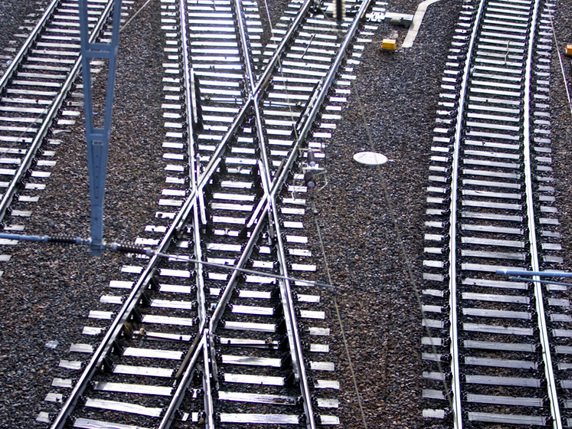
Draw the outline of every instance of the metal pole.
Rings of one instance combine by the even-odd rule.
[[[90,194],[91,212],[91,250],[93,255],[100,255],[103,251],[103,221],[105,186],[105,182],[107,167],[109,139],[110,139],[117,53],[118,49],[121,11],[121,0],[111,0],[114,5],[112,24],[112,38],[110,43],[89,42],[88,0],[79,0],[79,7],[81,49],[83,82],[84,107]],[[91,59],[108,59],[108,74],[105,92],[105,100],[103,110],[103,123],[101,127],[97,127],[94,123],[94,112],[92,88]]]

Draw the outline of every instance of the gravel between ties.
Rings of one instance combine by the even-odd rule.
[[[560,224],[561,240],[564,260],[563,269],[572,270],[572,225],[572,202],[570,198],[572,194],[572,180],[570,180],[570,165],[572,165],[572,153],[570,146],[572,139],[572,108],[567,100],[563,78],[557,54],[562,53],[566,44],[572,43],[572,3],[560,0],[556,8],[556,13],[554,18],[556,38],[559,43],[554,45],[552,60],[551,85],[550,99],[551,119],[552,157],[554,170],[556,197]],[[565,76],[568,84],[568,90],[572,95],[572,58],[562,56]]]
[[[26,1],[8,0],[3,0],[0,4],[0,49],[0,77],[12,61],[12,59],[21,47],[25,39],[32,29],[35,23],[47,5],[49,0]],[[6,47],[10,51],[3,51]],[[20,27],[25,27],[21,32]]]
[[[343,118],[326,149],[328,185],[314,197],[319,213],[313,220],[311,214],[305,225],[319,224],[325,241],[325,253],[337,292],[336,296],[349,348],[365,418],[362,418],[333,305],[329,315],[334,335],[333,351],[338,363],[337,375],[341,383],[340,396],[342,427],[353,428],[372,427],[422,428],[421,409],[422,365],[420,347],[422,333],[420,304],[418,300],[422,284],[423,228],[429,157],[441,78],[456,19],[446,19],[458,15],[460,2],[444,0],[429,7],[414,47],[393,53],[379,51],[379,41],[397,31],[400,45],[407,31],[387,24],[381,25],[372,43],[367,46]],[[377,167],[360,166],[351,157],[364,150],[380,152],[389,158],[388,163]],[[388,5],[388,12],[415,13],[416,4],[395,2]],[[311,235],[314,255],[322,255],[314,231]]]
[[[421,284],[426,177],[441,75],[460,2],[443,0],[429,8],[414,48],[391,54],[378,51],[379,40],[397,29],[383,24],[366,50],[356,78],[350,102],[327,150],[328,186],[313,197],[319,212],[315,217],[309,210],[306,224],[320,274],[326,276],[315,222],[319,223],[337,299],[368,427],[422,428],[421,411],[422,364],[420,355],[421,313],[416,296]],[[0,322],[0,393],[6,405],[0,408],[0,428],[30,427],[38,412],[47,408],[44,398],[57,371],[58,360],[64,358],[70,343],[80,340],[88,311],[96,308],[101,291],[126,259],[116,254],[93,259],[83,249],[23,244],[7,250],[14,255],[1,280],[0,311],[5,315]],[[151,2],[122,35],[114,126],[108,183],[106,231],[109,239],[133,239],[152,218],[163,182],[161,100],[161,36],[158,1]],[[79,124],[66,136],[46,191],[42,192],[25,229],[30,233],[54,233],[87,234],[88,216],[83,129]],[[572,210],[568,196],[572,194],[572,184],[567,178],[572,155],[569,149],[571,123],[557,74],[559,67],[554,61],[553,134],[557,198],[563,231],[564,256],[572,254]],[[364,428],[331,297],[329,317],[332,329],[332,358],[336,363],[339,382],[342,428]],[[377,169],[357,166],[352,159],[354,152],[371,149],[385,154],[391,161]],[[564,42],[572,40],[572,6],[561,1],[557,9],[558,37]],[[7,11],[17,20],[20,0],[8,0],[0,6],[3,30]],[[415,0],[390,2],[388,11],[414,13]],[[59,341],[55,350],[44,346],[50,339]],[[405,32],[399,29],[399,38],[402,42]]]
[[[21,243],[4,250],[13,256],[9,264],[2,266],[0,309],[0,357],[3,370],[0,374],[0,394],[5,405],[0,408],[0,428],[30,428],[40,411],[56,410],[58,406],[51,407],[44,400],[54,377],[61,376],[58,371],[59,359],[68,359],[69,344],[86,341],[81,334],[89,312],[98,306],[98,300],[109,281],[119,276],[119,268],[130,259],[118,254],[105,254],[101,257],[93,257],[83,248]],[[106,211],[105,238],[109,241],[132,241],[153,218],[164,180],[161,142],[164,136],[161,107],[162,91],[162,35],[159,10],[160,2],[150,3],[121,34],[112,139],[110,146],[108,178],[106,192]],[[86,237],[89,233],[89,205],[83,123],[82,118],[70,131],[57,135],[63,142],[56,150],[57,163],[47,184],[46,190],[39,193],[40,201],[24,208],[32,210],[32,218],[13,221],[26,224],[26,232],[32,234],[63,234]],[[57,341],[56,349],[45,347],[49,341]],[[145,1],[138,0],[133,7],[138,9]],[[101,85],[102,79],[98,77],[96,85]]]
[[[393,220],[384,209],[387,204],[378,178],[383,177],[393,207],[409,206],[396,220],[410,260],[419,267],[422,245],[417,230],[423,216],[424,182],[441,67],[434,58],[444,58],[450,33],[443,30],[441,19],[455,6],[453,1],[444,0],[438,8],[430,9],[417,44],[408,52],[385,54],[378,51],[378,40],[395,29],[382,25],[372,45],[367,46],[356,84],[362,101],[358,103],[354,92],[329,149],[327,169],[330,185],[316,196],[326,253],[335,284],[340,285],[337,297],[350,346],[369,427],[419,427],[419,360],[420,313],[412,291],[412,282],[404,271]],[[6,333],[1,346],[7,356],[2,393],[14,406],[25,392],[25,402],[36,405],[27,409],[20,407],[2,416],[8,427],[18,427],[17,422],[30,422],[46,405],[43,401],[56,370],[57,363],[71,342],[81,339],[80,332],[89,310],[95,308],[101,291],[93,287],[106,284],[117,272],[122,260],[118,255],[108,255],[95,262],[80,249],[20,244],[2,281],[11,299],[3,301],[5,314],[12,308],[13,317],[3,327]],[[152,58],[152,51],[160,52],[160,34],[156,20],[159,14],[148,7],[122,36],[114,130],[110,167],[107,201],[107,231],[112,239],[133,237],[152,216],[163,176],[160,168],[145,168],[145,162],[155,166],[161,155],[155,144],[141,145],[135,125],[147,124],[147,141],[160,142],[162,138],[160,115],[154,108],[160,101],[160,58]],[[49,186],[33,209],[28,232],[57,233],[87,229],[86,183],[69,179],[85,177],[82,127],[77,127],[61,148],[67,154],[55,167]],[[336,376],[343,385],[340,396],[342,427],[361,427],[360,419],[333,309],[330,315],[333,330],[334,358],[338,364]],[[370,149],[360,112],[363,107],[376,149],[389,156],[391,162],[378,170],[355,166],[350,156],[359,150]],[[135,216],[127,211],[128,206],[138,207],[137,190],[143,195],[143,187],[157,192]],[[317,260],[320,254],[316,232],[312,233],[313,218],[306,222]],[[17,347],[28,355],[25,368],[19,365],[19,356],[9,351]],[[413,13],[414,9],[409,1],[402,9],[395,6],[388,10]],[[150,108],[144,121],[132,121],[141,113],[142,105]],[[138,160],[120,153],[149,151]],[[55,338],[60,342],[55,350],[45,348],[45,343]],[[21,325],[27,325],[28,341],[23,341],[19,333]],[[30,284],[31,291],[18,291],[18,284]],[[33,298],[31,304],[21,305],[24,296]],[[151,99],[141,102],[130,91]],[[125,190],[129,183],[138,183],[138,189]],[[153,31],[140,23],[154,21]],[[138,72],[147,68],[149,72],[143,80]],[[398,100],[417,99],[413,106]],[[423,43],[428,37],[441,43]],[[414,159],[415,175],[408,168]],[[422,62],[422,69],[411,66],[418,61]],[[34,317],[27,310],[35,305]],[[355,290],[361,299],[355,300]]]

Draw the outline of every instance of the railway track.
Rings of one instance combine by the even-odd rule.
[[[55,0],[50,3],[0,79],[0,221],[5,232],[21,232],[24,228],[22,218],[30,216],[31,211],[27,209],[14,209],[12,202],[32,203],[38,200],[38,191],[44,189],[46,180],[50,175],[50,169],[56,163],[56,150],[60,142],[58,135],[75,122],[80,113],[78,108],[81,104],[73,96],[77,78],[81,65],[79,35],[78,1]],[[113,7],[113,2],[105,0],[93,0],[88,3],[91,37],[91,41],[102,40],[109,36],[106,30]],[[2,240],[1,244],[7,245],[16,243],[10,240]],[[124,14],[133,2],[125,2]],[[10,255],[2,255],[3,260],[9,259]]]
[[[353,67],[359,63],[362,39],[372,35],[359,26],[370,6],[367,2],[347,3],[348,17],[340,24],[310,2],[291,2],[267,47],[262,44],[258,4],[236,0],[192,1],[162,0],[164,39],[164,93],[166,184],[155,219],[133,249],[137,256],[108,287],[84,330],[85,342],[73,345],[61,365],[38,421],[57,427],[236,427],[315,427],[338,424],[335,367],[327,355],[329,330],[316,276],[303,225],[308,188],[315,187],[324,168],[324,147],[350,91]],[[428,201],[425,272],[423,357],[427,363],[424,412],[428,426],[569,426],[570,317],[566,286],[525,281],[510,282],[494,274],[497,269],[558,269],[560,247],[550,168],[550,126],[547,95],[551,39],[546,11],[552,2],[467,0],[452,49],[435,132]],[[31,212],[10,209],[13,201],[35,201],[33,194],[45,184],[27,180],[47,178],[54,153],[45,144],[57,145],[57,126],[67,126],[79,113],[65,108],[77,71],[76,2],[54,2],[21,53],[22,63],[6,73],[1,82],[2,159],[5,191],[0,207],[6,230],[21,231],[22,225],[6,223]],[[92,19],[103,35],[107,1],[92,1]]]
[[[365,14],[373,8],[369,1],[347,3],[348,17],[338,23],[309,1],[291,3],[267,47],[260,43],[261,25],[256,4],[238,0],[192,1],[162,0],[162,26],[165,32],[164,96],[166,183],[155,221],[136,242],[134,264],[123,267],[121,278],[110,283],[97,309],[90,312],[84,342],[71,347],[69,356],[60,362],[61,376],[54,379],[45,410],[37,419],[54,427],[109,427],[128,428],[205,426],[210,427],[314,427],[338,424],[335,367],[327,356],[329,329],[321,302],[319,284],[310,280],[315,270],[303,231],[307,188],[315,186],[323,169],[323,149],[348,94],[354,65],[358,64],[363,41],[376,26],[364,26]]]
[[[555,5],[549,1],[513,1],[484,0],[465,2],[443,81],[441,99],[435,131],[428,197],[425,261],[424,320],[423,357],[426,363],[424,396],[427,426],[474,427],[570,427],[570,351],[571,334],[567,286],[541,282],[539,277],[513,282],[496,274],[501,269],[555,270],[561,262],[557,216],[552,183],[548,91],[552,37],[548,13]]]

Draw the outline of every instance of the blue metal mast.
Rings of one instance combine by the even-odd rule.
[[[68,244],[89,245],[93,255],[100,255],[106,249],[114,251],[125,251],[148,254],[148,249],[128,244],[112,243],[106,244],[103,240],[105,181],[107,169],[108,149],[111,130],[113,100],[116,69],[116,60],[118,51],[122,0],[109,0],[107,10],[112,10],[111,39],[110,43],[96,42],[90,42],[88,11],[88,0],[78,0],[79,15],[80,21],[81,59],[83,78],[84,110],[85,120],[85,132],[87,144],[87,152],[91,210],[90,219],[91,234],[89,239],[64,235],[50,236],[26,235],[0,232],[0,238],[10,240]],[[91,61],[95,59],[107,60],[107,77],[103,107],[103,112],[98,112],[99,126],[96,126],[92,89]]]
[[[111,31],[112,35],[110,43],[89,42],[88,0],[79,0],[79,8],[82,66],[84,103],[85,125],[91,209],[90,221],[91,235],[90,246],[92,254],[99,255],[103,252],[104,246],[103,239],[105,182],[107,169],[108,149],[111,131],[114,90],[116,71],[116,60],[118,51],[122,0],[115,0]],[[96,59],[107,60],[107,78],[104,104],[100,124],[95,124],[92,82],[91,61]]]

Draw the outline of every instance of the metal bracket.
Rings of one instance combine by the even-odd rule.
[[[79,0],[79,8],[82,66],[85,122],[85,132],[87,143],[87,150],[91,213],[90,217],[91,227],[91,241],[90,246],[92,254],[100,255],[104,249],[103,238],[103,221],[104,201],[108,154],[108,148],[111,130],[113,100],[116,69],[116,61],[118,49],[122,0],[115,0],[112,21],[112,35],[110,43],[89,43],[88,11],[88,0]],[[98,128],[94,122],[94,109],[92,93],[91,59],[101,59],[108,60],[108,72],[103,109],[103,124]]]

